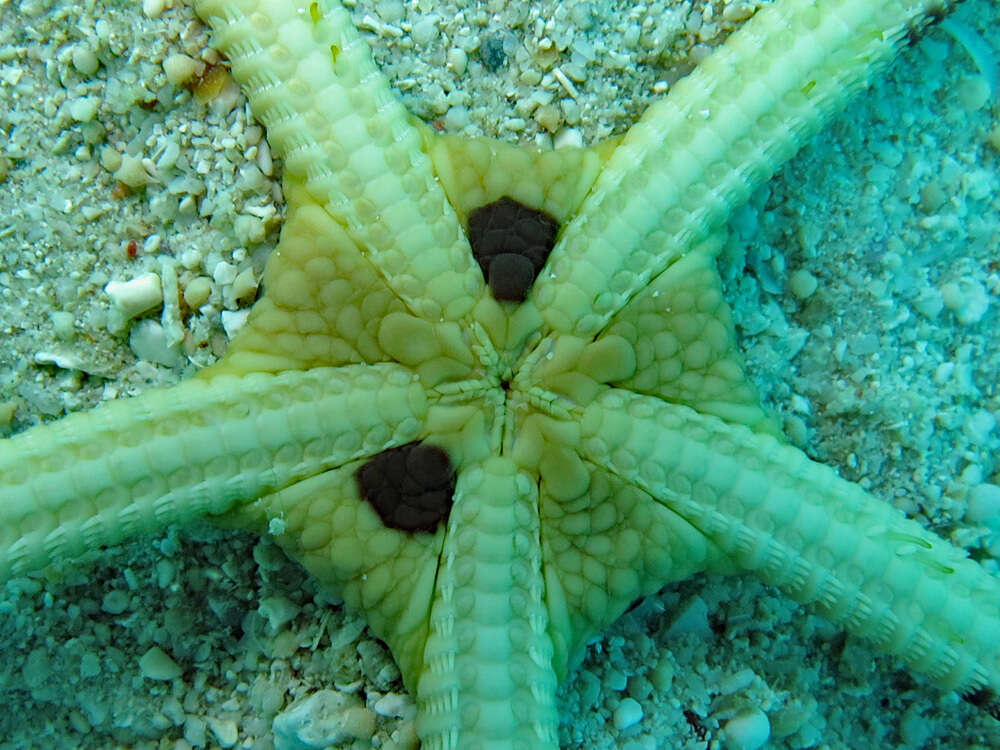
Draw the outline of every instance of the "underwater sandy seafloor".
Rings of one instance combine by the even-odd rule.
[[[1000,207],[997,3],[970,0],[954,15],[951,30],[933,29],[734,215],[722,268],[749,371],[795,443],[998,570],[1000,415]],[[0,6],[0,435],[154,386],[171,384],[225,351],[226,331],[253,300],[254,285],[281,224],[280,165],[271,166],[240,96],[225,87],[207,107],[165,78],[162,61],[172,53],[203,58],[206,36],[188,8],[167,1],[66,3],[29,0]],[[8,583],[0,601],[0,748],[106,748],[271,747],[271,719],[295,699],[326,688],[356,700],[356,735],[341,747],[411,747],[413,711],[386,650],[267,541],[205,527],[163,532]],[[560,692],[563,746],[631,749],[724,747],[726,721],[749,710],[768,715],[772,748],[967,748],[1000,746],[1000,725],[951,695],[945,695],[753,580],[696,577],[642,602],[592,645],[584,665]],[[446,129],[537,142],[590,142],[627,127],[644,105],[722,38],[754,3],[647,2],[614,12],[608,2],[481,3],[381,1],[353,8],[412,111]],[[209,294],[198,308],[157,309],[124,327],[111,316],[104,284],[152,271]],[[153,680],[142,657],[155,646],[181,668],[176,680]],[[164,338],[179,321],[185,339],[170,349]]]

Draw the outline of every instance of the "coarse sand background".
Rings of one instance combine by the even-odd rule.
[[[972,0],[918,43],[732,217],[730,242],[720,263],[749,371],[795,444],[941,534],[996,571],[1000,547],[1000,400],[1000,250],[997,3]],[[216,359],[253,301],[265,258],[276,242],[282,214],[280,174],[242,100],[223,74],[202,84],[206,105],[180,84],[188,65],[214,61],[204,28],[180,2],[0,2],[0,436],[101,402],[172,383]],[[326,688],[344,699],[351,738],[339,747],[411,748],[413,708],[387,650],[265,539],[200,526],[153,535],[0,587],[0,748],[270,748],[272,719],[296,700]],[[722,747],[741,739],[733,718],[767,714],[773,748],[966,748],[1000,746],[1000,725],[957,699],[941,693],[754,580],[696,577],[641,602],[592,645],[583,667],[560,691],[563,747],[637,749]],[[626,127],[757,7],[756,2],[494,2],[367,0],[351,3],[355,19],[411,110],[440,129],[542,145],[592,143]],[[167,302],[129,322],[114,312],[104,286],[156,273]]]

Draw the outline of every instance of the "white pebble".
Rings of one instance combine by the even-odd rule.
[[[940,290],[942,294],[945,306],[954,313],[958,321],[964,325],[974,324],[980,321],[985,314],[989,306],[989,300],[986,290],[982,284],[973,279],[964,278],[957,281],[949,282],[943,285]]]
[[[589,30],[593,25],[594,21],[592,8],[589,2],[580,2],[570,8],[570,19],[576,27],[582,30]]]
[[[180,155],[180,147],[176,139],[169,138],[163,141],[163,147],[161,152],[156,161],[156,168],[163,171],[168,171],[175,166]]]
[[[176,347],[169,342],[167,330],[157,321],[145,318],[132,327],[129,337],[129,346],[138,359],[170,367],[179,364],[181,357]]]
[[[238,270],[236,266],[224,261],[219,261],[215,266],[213,270],[213,278],[216,284],[223,285],[232,284],[237,275]]]
[[[173,4],[169,0],[143,0],[142,6],[144,14],[149,18],[157,18],[162,14],[164,10]]]
[[[54,365],[61,369],[87,371],[88,369],[83,359],[77,356],[70,354],[42,350],[35,352],[33,359],[37,364]]]
[[[670,637],[688,634],[710,638],[713,634],[708,618],[708,606],[702,598],[695,595],[682,604],[677,610],[677,615],[667,631]]]
[[[185,303],[192,309],[196,309],[202,306],[209,299],[211,291],[211,280],[204,276],[200,276],[191,280],[185,288],[183,294]]]
[[[101,673],[100,658],[95,654],[91,652],[83,653],[80,663],[80,675],[84,678],[90,678],[95,677]]]
[[[266,141],[262,140],[258,145],[256,164],[263,175],[271,176],[273,172],[273,161],[270,150]]]
[[[905,747],[923,748],[935,733],[935,723],[923,715],[923,708],[918,702],[909,706],[899,724],[900,737]]]
[[[74,319],[71,313],[63,311],[57,311],[50,314],[50,318],[55,333],[58,338],[64,341],[68,340],[73,337],[74,329]]]
[[[81,42],[73,46],[72,55],[72,63],[75,69],[80,73],[84,75],[91,75],[96,72],[99,66],[99,61],[92,48],[86,42]]]
[[[249,315],[250,309],[245,307],[244,309],[234,311],[224,310],[221,313],[221,323],[226,334],[231,341],[244,326]]]
[[[99,159],[102,166],[110,172],[114,172],[120,168],[122,161],[122,155],[113,147],[107,145],[101,148],[99,155]]]
[[[334,745],[346,744],[355,739],[370,739],[375,727],[375,714],[357,703],[357,698],[330,690],[320,690],[294,703],[284,711],[276,716],[272,724],[274,736],[274,746],[276,750],[319,750]]]
[[[969,491],[966,518],[976,523],[985,523],[991,526],[1000,526],[1000,486],[988,483],[983,483],[975,486]]]
[[[127,609],[129,604],[129,597],[126,591],[116,589],[106,593],[102,599],[101,610],[109,614],[119,615]]]
[[[448,52],[447,59],[447,65],[455,74],[460,75],[464,74],[467,66],[468,58],[467,53],[462,49],[458,47],[454,47]]]
[[[992,94],[990,85],[986,78],[980,74],[962,79],[959,83],[956,90],[957,99],[966,110],[973,112],[982,108],[988,104]]]
[[[420,45],[425,45],[430,43],[438,37],[437,17],[433,16],[427,16],[416,22],[412,28],[411,35],[414,41]]]
[[[160,305],[163,300],[161,282],[157,274],[150,272],[128,281],[111,281],[105,287],[105,291],[109,296],[116,307],[124,314],[127,319],[131,319]]]
[[[632,727],[641,721],[643,717],[643,710],[641,705],[633,698],[624,698],[615,709],[613,716],[614,727],[620,731]]]
[[[991,412],[980,409],[970,414],[963,425],[963,432],[968,436],[975,446],[985,448],[991,433],[997,426],[996,419]]]
[[[156,180],[147,169],[142,159],[126,153],[121,154],[120,165],[113,175],[114,178],[131,188],[140,188]]]
[[[258,607],[258,612],[266,618],[271,632],[276,633],[282,629],[287,623],[296,617],[300,610],[298,606],[282,595],[262,598]]]
[[[204,64],[187,55],[178,53],[168,56],[163,63],[163,68],[168,81],[175,86],[180,86],[184,84],[204,68]]]
[[[751,669],[743,669],[723,679],[718,685],[719,692],[724,695],[731,695],[742,691],[749,687],[753,682],[755,675]]]
[[[445,129],[449,132],[455,133],[460,131],[468,125],[470,121],[469,111],[467,107],[460,105],[449,107],[449,109],[444,118]]]
[[[582,133],[576,128],[568,127],[560,130],[555,136],[553,143],[554,148],[558,149],[563,148],[577,148],[584,147]]]
[[[254,216],[246,214],[241,214],[234,219],[233,231],[238,241],[243,245],[262,242],[266,234],[266,228],[263,221]]]
[[[206,731],[205,722],[195,716],[187,716],[184,725],[184,739],[192,746],[198,748],[204,747],[206,743]]]
[[[752,709],[741,713],[726,722],[724,729],[727,750],[757,750],[765,744],[770,736],[770,724],[767,715],[758,709]]]
[[[171,657],[158,647],[153,646],[139,660],[140,672],[149,679],[166,681],[174,679],[182,675],[182,670]]]
[[[794,296],[800,299],[805,299],[811,296],[815,292],[818,287],[818,282],[815,276],[806,270],[798,269],[791,274],[789,278],[789,287]]]
[[[208,717],[207,722],[213,733],[216,737],[221,747],[226,748],[230,748],[234,746],[238,739],[238,729],[236,723],[231,719],[219,719]]]
[[[412,700],[408,695],[400,693],[388,693],[374,703],[373,709],[380,716],[396,718],[411,717],[415,714],[415,705]]]
[[[96,97],[82,97],[73,101],[69,106],[69,114],[76,122],[88,122],[94,119],[99,106],[99,99]]]

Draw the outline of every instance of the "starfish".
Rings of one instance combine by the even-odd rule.
[[[434,136],[410,122],[381,86],[344,12],[316,4],[245,9],[202,4],[285,165],[289,216],[249,324],[222,361],[182,385],[29,432],[6,445],[3,467],[9,574],[165,524],[211,514],[221,523],[268,532],[322,582],[361,612],[390,646],[420,707],[420,731],[426,747],[522,740],[539,747],[555,745],[554,686],[578,664],[586,640],[614,620],[633,600],[696,571],[751,571],[930,675],[986,704],[997,686],[996,581],[941,541],[786,444],[743,374],[714,266],[720,221],[789,154],[898,35],[925,10],[915,4],[871,36],[872,20],[839,30],[846,57],[824,69],[823,52],[796,48],[817,67],[776,73],[772,85],[803,93],[789,108],[749,85],[757,43],[784,45],[786,23],[811,29],[825,44],[829,17],[791,1],[761,14],[622,139],[588,151],[532,152],[494,143]],[[559,233],[555,248],[520,252],[506,250],[511,224],[527,225],[531,249],[550,226]],[[373,487],[367,478],[402,473],[425,505],[399,507],[400,490]],[[481,223],[502,229],[501,252],[481,251],[476,228]],[[296,42],[311,52],[300,61],[287,55]]]

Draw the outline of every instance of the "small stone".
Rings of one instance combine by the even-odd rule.
[[[343,717],[343,722],[344,730],[351,738],[359,740],[371,739],[375,731],[376,719],[374,712],[364,706],[354,706],[345,711]]]
[[[149,18],[158,18],[164,11],[164,10],[172,5],[171,0],[143,0],[142,6],[144,14]]]
[[[438,19],[434,16],[427,16],[422,18],[413,25],[411,35],[414,41],[419,45],[426,45],[437,39],[438,35],[438,28],[437,23]]]
[[[918,703],[914,703],[907,708],[899,725],[900,737],[905,747],[923,748],[935,734],[936,723],[923,715],[925,708]]]
[[[789,277],[789,288],[793,295],[799,299],[806,299],[814,293],[818,287],[818,281],[815,276],[808,271],[800,269],[793,272]]]
[[[318,750],[347,742],[353,739],[369,739],[375,730],[375,714],[359,704],[356,697],[329,690],[320,690],[294,703],[276,717],[272,724],[275,750]]]
[[[175,86],[181,86],[185,84],[204,69],[204,64],[197,60],[187,55],[178,53],[170,55],[164,60],[163,65],[164,72],[169,82]]]
[[[996,419],[990,411],[980,409],[973,412],[967,418],[963,427],[963,431],[967,437],[969,437],[974,446],[988,450],[988,444],[992,431],[996,428],[997,423]]]
[[[989,307],[989,299],[985,287],[979,282],[970,278],[962,278],[962,279],[944,284],[940,289],[945,306],[954,313],[959,323],[966,325],[977,323],[982,319]]]
[[[206,277],[201,276],[193,279],[186,286],[183,294],[185,303],[192,309],[196,309],[202,306],[209,298],[211,291],[211,280]]]
[[[921,188],[920,193],[920,207],[923,212],[928,214],[932,214],[938,211],[947,201],[947,197],[940,185],[936,182],[930,182]]]
[[[914,309],[929,320],[933,320],[940,314],[944,307],[944,299],[942,293],[935,287],[928,286],[921,289],[913,303]]]
[[[685,634],[693,634],[701,637],[710,638],[713,634],[708,618],[708,606],[702,598],[695,595],[682,604],[677,610],[677,615],[667,631],[667,636],[674,637]]]
[[[262,241],[266,234],[266,228],[263,221],[256,217],[244,214],[237,217],[234,222],[233,227],[234,234],[240,243],[244,245],[254,243],[258,243]]]
[[[447,65],[456,75],[463,75],[466,70],[468,59],[467,53],[462,49],[458,47],[454,47],[448,52],[447,59]]]
[[[148,679],[167,681],[175,679],[182,674],[182,670],[170,656],[158,647],[153,646],[139,660],[140,671]]]
[[[770,736],[770,723],[767,715],[758,709],[752,709],[743,712],[726,722],[723,729],[725,736],[727,750],[757,750],[765,744]]]
[[[213,278],[216,283],[222,286],[232,284],[236,277],[238,271],[236,266],[225,261],[219,261],[215,266],[213,270]]]
[[[989,82],[984,75],[975,75],[962,79],[956,88],[956,96],[962,107],[971,112],[983,109],[991,99],[991,90]]]
[[[566,148],[580,148],[584,146],[582,133],[576,128],[563,128],[558,132],[553,140],[553,146],[555,149]]]
[[[99,66],[99,60],[90,45],[85,42],[81,42],[73,46],[71,57],[74,68],[83,75],[88,76],[93,75],[97,70]]]
[[[9,428],[13,420],[13,418],[19,403],[15,400],[9,400],[7,401],[0,401],[0,434],[3,434],[3,431]]]
[[[381,716],[396,718],[411,717],[415,715],[415,705],[412,700],[408,695],[401,693],[388,693],[375,702],[373,708],[376,713]]]
[[[209,717],[207,723],[218,741],[220,746],[224,748],[230,748],[234,746],[238,739],[238,729],[235,721],[228,719],[218,719]]]
[[[82,97],[75,100],[69,105],[69,114],[76,122],[89,122],[95,118],[99,105],[99,101],[98,97]]]
[[[594,23],[594,15],[593,10],[589,2],[584,1],[576,4],[571,7],[569,12],[572,23],[578,28],[585,31],[591,29]]]
[[[103,598],[101,608],[104,612],[114,615],[118,615],[122,613],[127,609],[129,600],[128,594],[124,591],[118,590],[113,590],[106,593]]]
[[[449,109],[444,118],[445,129],[449,132],[459,132],[469,124],[470,120],[469,111],[467,107],[460,105],[449,107]]]
[[[557,132],[562,124],[562,114],[560,109],[556,106],[552,104],[540,106],[534,113],[534,118],[538,124],[547,130],[551,133]]]
[[[278,633],[286,624],[297,616],[300,610],[298,606],[285,597],[281,596],[263,597],[258,607],[258,612],[267,619],[271,633]]]
[[[613,716],[614,727],[620,731],[627,729],[635,725],[641,721],[643,717],[643,710],[641,705],[633,698],[624,698],[615,709]]]
[[[125,185],[132,188],[139,188],[156,181],[155,177],[149,172],[141,159],[126,153],[120,156],[120,164],[117,170],[114,172],[113,177]]]
[[[113,147],[108,145],[103,147],[100,152],[99,157],[100,162],[103,167],[110,172],[115,172],[120,168],[122,161],[122,154]]]
[[[507,59],[502,37],[493,33],[483,38],[479,51],[480,58],[487,69],[491,72],[496,72],[505,64]]]
[[[256,293],[258,284],[252,269],[248,268],[240,272],[233,281],[232,290],[233,298],[238,301],[246,301],[251,300]]]
[[[966,518],[974,523],[983,523],[993,527],[1000,526],[1000,486],[988,483],[983,483],[975,486],[969,491]]]
[[[24,685],[33,690],[43,685],[53,674],[51,659],[47,651],[42,648],[36,648],[28,654],[21,671],[21,675]]]
[[[107,284],[104,291],[108,294],[115,306],[129,319],[133,318],[159,306],[163,301],[161,281],[157,274],[150,272],[127,281],[112,281]]]
[[[70,726],[78,733],[87,734],[91,732],[93,728],[85,715],[80,710],[73,710],[68,717]]]
[[[650,680],[656,690],[661,693],[665,693],[672,687],[675,671],[672,661],[668,658],[661,658],[649,674]]]
[[[132,327],[129,337],[129,346],[137,358],[144,361],[157,363],[167,367],[177,366],[181,363],[182,358],[177,349],[169,340],[168,332],[158,321],[150,319],[143,319]]]
[[[401,0],[378,0],[375,6],[376,11],[380,18],[386,23],[395,23],[402,20],[405,16],[405,9]]]
[[[233,311],[223,310],[221,314],[221,322],[227,337],[231,341],[244,326],[250,313],[249,307],[241,310]]]
[[[205,722],[194,716],[189,716],[185,719],[183,737],[192,746],[200,748],[205,746],[206,740],[206,729]]]
[[[87,652],[82,656],[80,664],[80,676],[86,679],[96,677],[101,671],[99,658],[94,652]]]
[[[74,319],[72,313],[61,311],[54,311],[50,316],[54,331],[57,337],[61,340],[66,341],[73,337],[74,329]]]

